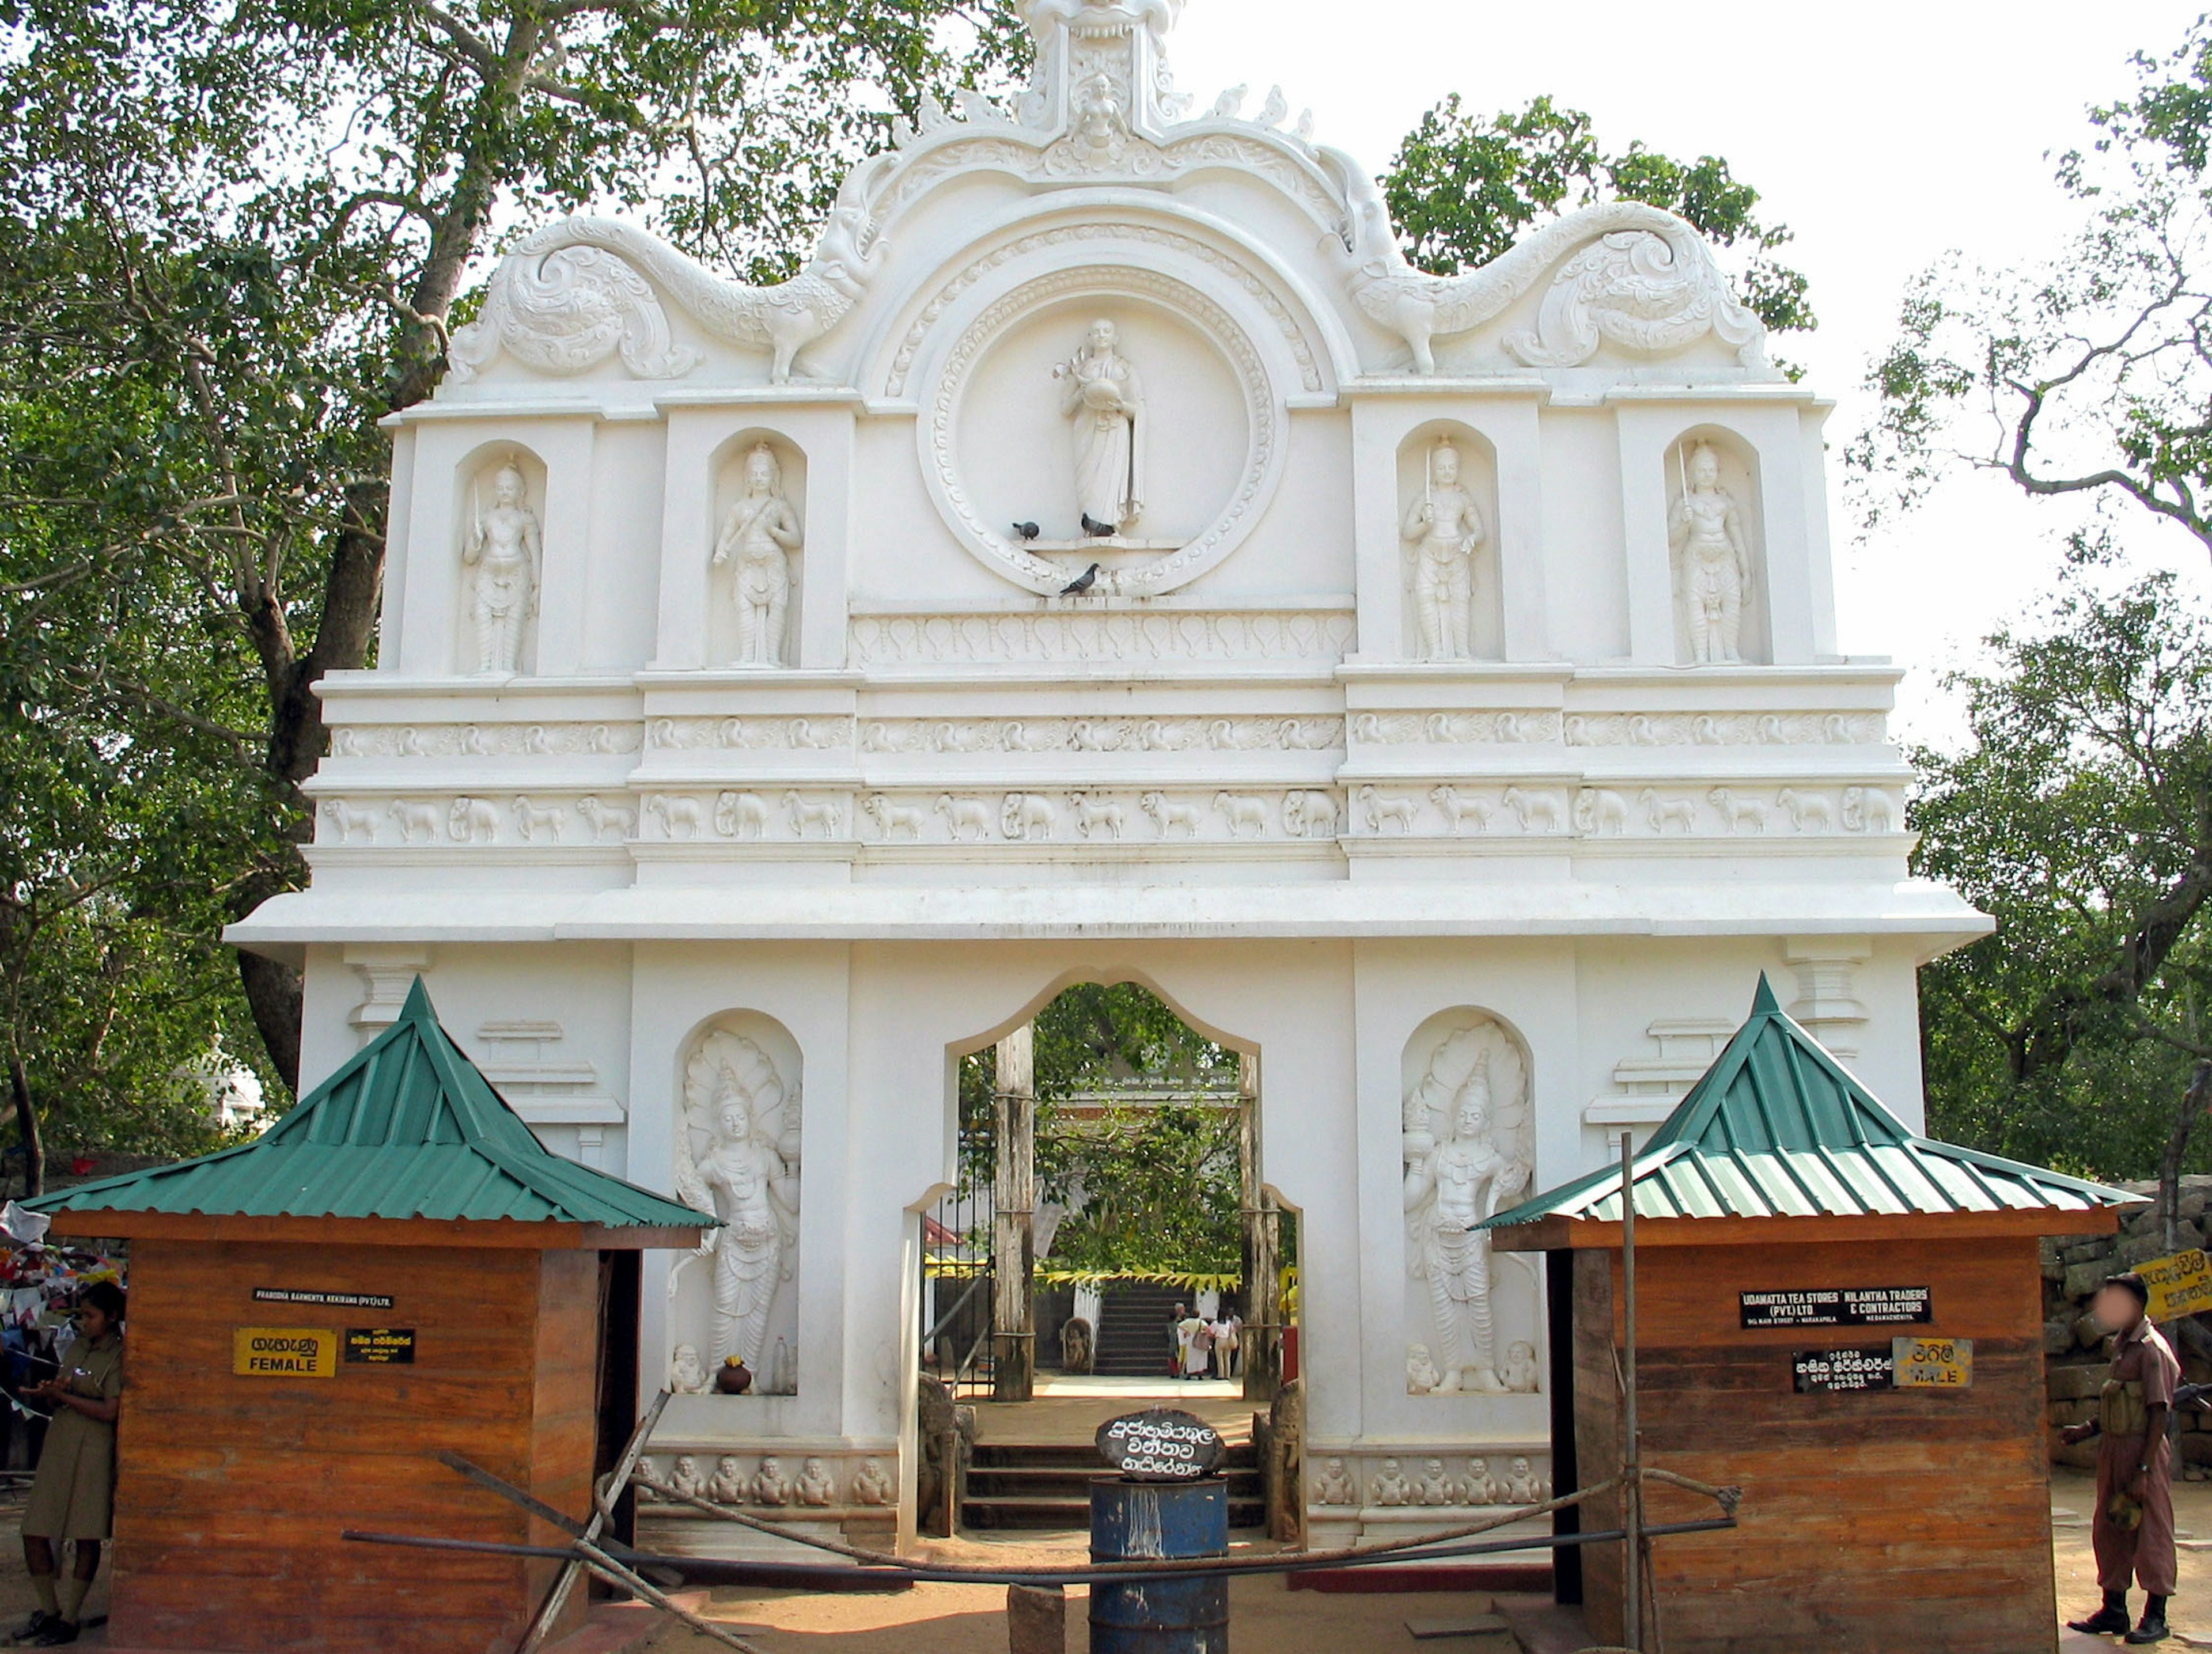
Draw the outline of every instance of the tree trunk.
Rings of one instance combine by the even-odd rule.
[[[38,1112],[21,1055],[11,1051],[9,1061],[9,1081],[20,1142],[24,1155],[25,1198],[44,1193],[46,1164]]]
[[[2197,1120],[2212,1104],[2212,1061],[2199,1061],[2185,1091],[2170,1136],[2161,1158],[2157,1207],[2164,1245],[2169,1254],[2179,1250],[2178,1201],[2181,1166]]]

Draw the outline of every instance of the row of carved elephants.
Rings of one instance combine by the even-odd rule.
[[[1144,787],[977,791],[826,789],[816,786],[701,791],[489,792],[322,799],[317,813],[319,845],[453,846],[817,841],[975,847],[989,844],[1243,843],[1353,839],[1808,838],[1887,835],[1902,822],[1893,794],[1880,787],[1827,784],[1711,785],[1698,784],[1620,788],[1524,784],[1358,784],[1350,788]]]

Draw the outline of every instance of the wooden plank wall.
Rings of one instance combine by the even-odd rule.
[[[596,1331],[595,1254],[509,1249],[385,1248],[143,1241],[133,1246],[126,1391],[121,1420],[112,1645],[119,1649],[220,1650],[241,1654],[482,1654],[518,1638],[544,1571],[501,1559],[376,1547],[340,1540],[345,1528],[510,1542],[544,1538],[512,1505],[466,1482],[428,1456],[446,1447],[580,1513],[591,1463],[591,1399]],[[343,1365],[331,1379],[233,1377],[233,1330],[245,1327],[411,1326],[417,1336],[414,1366]],[[396,1301],[389,1312],[255,1303],[257,1286],[384,1294]]]
[[[2033,1239],[1946,1242],[1923,1234],[1864,1243],[1643,1249],[1638,1257],[1640,1420],[1645,1459],[1705,1481],[1745,1487],[1737,1530],[1656,1540],[1654,1571],[1669,1654],[1877,1654],[1939,1642],[1951,1654],[2034,1654],[2056,1649],[2047,1466],[2044,1453],[2039,1269]],[[1792,1350],[1886,1344],[1894,1331],[1973,1339],[1974,1384],[1963,1391],[1796,1395],[1790,1367]],[[1577,1257],[1577,1439],[1583,1481],[1602,1480],[1620,1465],[1615,1348],[1620,1336],[1620,1254],[1587,1251]],[[1739,1291],[1842,1287],[1929,1286],[1935,1320],[1918,1328],[1740,1329]],[[1591,1634],[1616,1641],[1621,1627],[1619,1547],[1592,1547],[1584,1562]],[[1710,1515],[1710,1501],[1656,1491],[1648,1506],[1655,1523]],[[1586,1525],[1617,1526],[1618,1509],[1593,1509]]]

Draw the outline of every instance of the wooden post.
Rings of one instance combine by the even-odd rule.
[[[1242,1187],[1243,1268],[1245,1301],[1242,1351],[1243,1397],[1249,1402],[1271,1403],[1280,1388],[1280,1301],[1278,1247],[1278,1215],[1266,1191],[1261,1174],[1258,1057],[1247,1052],[1239,1058],[1239,1157]]]
[[[1034,1026],[1024,1026],[1000,1041],[997,1048],[994,1312],[994,1399],[1001,1402],[1029,1402],[1034,1394],[1035,1351],[1034,1297],[1035,1121]]]

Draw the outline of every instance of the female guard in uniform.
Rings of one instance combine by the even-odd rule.
[[[123,1329],[125,1294],[112,1282],[100,1281],[83,1289],[75,1312],[79,1336],[69,1347],[58,1375],[23,1391],[25,1399],[55,1409],[21,1525],[26,1561],[40,1607],[12,1639],[18,1645],[52,1647],[77,1640],[82,1607],[111,1530],[117,1421],[123,1384]],[[67,1581],[58,1580],[57,1548],[64,1540],[75,1542],[75,1564]]]

